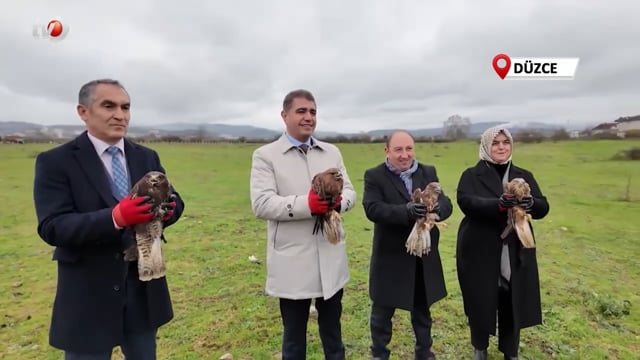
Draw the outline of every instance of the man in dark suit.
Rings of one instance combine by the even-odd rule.
[[[128,93],[118,81],[105,79],[89,82],[80,88],[77,112],[86,124],[87,131],[65,144],[38,154],[35,165],[34,200],[38,222],[37,233],[47,243],[55,247],[53,258],[58,264],[58,284],[53,307],[49,341],[52,346],[64,350],[66,360],[109,360],[114,346],[120,346],[127,359],[147,360],[156,358],[156,329],[171,320],[173,313],[166,277],[146,282],[138,281],[137,262],[124,262],[123,251],[135,241],[131,226],[151,220],[150,206],[144,197],[133,200],[126,193],[147,172],[152,170],[165,172],[155,151],[125,139],[130,117],[130,101]],[[173,200],[162,204],[168,212],[163,219],[164,227],[174,224],[181,216],[185,205],[176,191]]]
[[[410,311],[415,338],[415,360],[436,359],[431,349],[432,345],[430,306],[447,295],[438,247],[439,239],[439,231],[436,225],[431,231],[431,252],[421,257],[410,255],[405,246],[406,241],[416,220],[428,214],[425,205],[412,202],[410,195],[417,188],[423,189],[431,182],[439,182],[435,167],[419,163],[415,160],[414,149],[414,138],[407,131],[396,131],[388,137],[385,149],[387,158],[384,163],[367,170],[364,175],[363,205],[367,218],[375,223],[370,268],[369,291],[372,302],[370,325],[372,342],[371,351],[373,359],[389,359],[390,351],[387,346],[392,336],[392,319],[396,308]],[[442,191],[435,210],[442,222],[452,214],[452,202]]]

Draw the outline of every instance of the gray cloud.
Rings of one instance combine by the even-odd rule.
[[[283,96],[293,88],[307,88],[315,94],[319,108],[319,129],[353,131],[390,127],[428,127],[441,125],[452,113],[468,116],[474,121],[546,121],[597,122],[640,113],[636,100],[640,94],[639,47],[640,27],[633,15],[640,12],[640,4],[618,0],[606,4],[547,0],[517,7],[505,0],[486,2],[456,1],[437,6],[420,1],[315,1],[305,5],[287,0],[265,2],[244,0],[225,5],[219,2],[191,2],[179,5],[168,1],[112,2],[104,8],[74,0],[54,5],[43,0],[29,0],[29,4],[11,3],[0,16],[0,49],[7,49],[0,59],[0,104],[5,110],[0,120],[21,120],[46,124],[79,122],[74,110],[78,88],[92,78],[111,77],[122,80],[132,96],[133,121],[142,124],[201,121],[244,124],[281,129],[279,113]],[[490,67],[493,56],[501,51],[515,57],[581,57],[574,81],[501,81]],[[71,27],[67,38],[57,43],[32,38],[31,26],[58,16]]]

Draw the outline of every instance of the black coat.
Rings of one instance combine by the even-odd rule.
[[[369,291],[371,299],[377,304],[412,311],[414,307],[414,289],[416,269],[418,257],[408,254],[405,244],[415,222],[408,217],[406,203],[410,201],[410,196],[399,176],[389,171],[384,164],[367,170],[364,175],[363,207],[367,218],[374,223],[374,231],[370,266]],[[431,252],[422,258],[423,270],[428,306],[447,296],[439,249],[439,230],[436,225],[431,231]],[[417,170],[412,176],[413,191],[418,188],[424,189],[429,182],[439,182],[434,166],[420,164]],[[439,197],[440,215],[441,221],[447,219],[452,214],[452,202],[443,192]]]
[[[498,300],[498,284],[502,246],[500,235],[506,226],[507,217],[506,212],[498,212],[499,197],[503,192],[502,180],[495,169],[483,161],[479,161],[475,167],[468,168],[462,173],[457,190],[457,203],[465,216],[460,223],[457,241],[456,257],[458,278],[464,302],[464,310],[472,327],[495,334],[496,313]],[[515,233],[511,232],[507,239],[509,249],[511,268],[511,283],[514,323],[516,327],[521,328],[537,325],[542,323],[538,270],[535,248],[529,249],[523,248]],[[511,164],[508,180],[518,177],[524,178],[530,186],[534,204],[530,213],[533,219],[543,219],[549,211],[549,205],[532,174],[528,171]]]
[[[159,327],[172,319],[173,313],[166,277],[146,282],[140,282],[133,272],[136,268],[123,261],[123,250],[134,241],[133,232],[129,229],[118,230],[114,227],[111,211],[117,202],[110,190],[108,175],[91,142],[85,132],[72,141],[37,155],[35,167],[34,196],[39,236],[48,244],[54,246],[53,259],[58,262],[57,287],[53,307],[49,340],[51,345],[60,349],[78,352],[93,352],[110,350],[122,341],[125,322],[124,307],[128,303],[127,327],[131,329],[146,329]],[[125,140],[125,150],[128,168],[132,185],[148,171],[155,170],[164,172],[156,152],[152,150]],[[177,206],[173,216],[164,226],[169,226],[177,221],[183,212],[184,204],[177,192]],[[126,281],[127,277],[134,279],[133,283]]]

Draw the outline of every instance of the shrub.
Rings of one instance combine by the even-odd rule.
[[[613,140],[618,140],[622,138],[617,135],[618,134],[608,132],[604,132],[602,133],[592,134],[591,137],[592,139]]]
[[[567,140],[570,139],[570,134],[563,128],[561,129],[555,130],[551,136],[551,139],[555,141],[563,140]]]
[[[635,147],[628,150],[624,150],[619,152],[612,157],[613,160],[640,160],[640,147]]]
[[[513,136],[514,137],[514,141],[524,143],[538,143],[542,142],[545,138],[544,136],[545,135],[538,131],[533,130],[535,131],[523,131],[518,133]]]
[[[625,132],[625,138],[637,139],[640,138],[640,129],[635,129],[633,130],[629,130]]]

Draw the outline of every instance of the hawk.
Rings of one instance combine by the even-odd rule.
[[[153,218],[147,223],[139,224],[134,226],[135,237],[135,241],[124,253],[124,259],[127,261],[138,261],[138,276],[141,281],[148,281],[165,276],[165,267],[162,252],[161,245],[163,230],[162,218],[167,211],[160,205],[164,202],[171,202],[172,188],[167,176],[161,172],[155,171],[150,171],[143,176],[132,188],[131,193],[131,198],[142,197],[149,197],[148,203],[152,205],[151,210],[154,214]]]
[[[527,248],[535,248],[535,242],[529,223],[531,216],[521,206],[515,206],[507,210],[507,225],[501,235],[502,240],[506,238],[512,230],[515,230],[516,234],[524,247]],[[513,195],[519,202],[525,197],[529,197],[531,196],[529,184],[522,178],[514,178],[504,186],[504,191],[509,194]]]
[[[336,168],[330,168],[315,175],[312,180],[312,189],[324,200],[328,200],[330,204],[334,204],[341,195],[343,187],[344,181],[342,173]],[[341,215],[332,207],[328,213],[320,215],[314,215],[315,219],[313,234],[322,233],[326,233],[326,238],[330,243],[335,244],[340,241],[340,233]]]
[[[442,191],[441,185],[437,182],[431,182],[422,190],[418,188],[412,193],[412,201],[425,205],[427,210],[427,215],[423,218],[416,220],[405,244],[408,253],[420,257],[429,253],[431,248],[431,242],[430,231],[435,225],[439,218],[438,214],[432,211],[437,208],[439,195]]]

